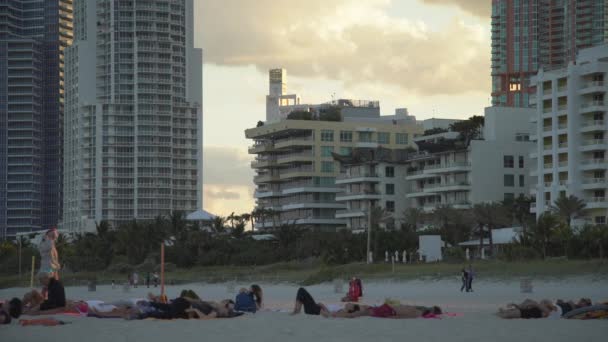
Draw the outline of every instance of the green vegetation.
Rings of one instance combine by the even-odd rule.
[[[319,110],[318,114],[314,112],[309,111],[300,109],[294,110],[288,114],[287,119],[290,120],[304,120],[333,121],[338,122],[342,121],[341,108],[336,106],[328,106]]]

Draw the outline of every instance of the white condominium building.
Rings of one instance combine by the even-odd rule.
[[[409,156],[407,161],[408,169],[404,180],[409,184],[406,197],[411,200],[411,207],[419,208],[429,213],[440,206],[450,206],[457,209],[466,209],[477,203],[501,201],[507,198],[513,198],[528,192],[529,180],[528,170],[530,166],[529,151],[532,145],[529,141],[529,117],[533,114],[533,109],[504,107],[490,107],[485,109],[485,121],[481,137],[467,144],[459,138],[459,133],[449,132],[419,137],[415,139],[419,152]]]
[[[276,214],[256,224],[256,228],[269,228],[276,224],[291,224],[325,230],[334,230],[346,227],[346,220],[336,216],[336,210],[345,210],[347,206],[344,201],[336,202],[336,195],[344,191],[336,182],[336,178],[340,173],[339,163],[334,160],[333,153],[349,155],[354,148],[361,147],[374,148],[381,146],[393,149],[413,146],[412,136],[422,133],[422,128],[415,124],[415,120],[403,110],[392,116],[380,116],[379,102],[342,99],[322,104],[304,105],[292,101],[297,98],[294,94],[290,103],[279,94],[285,93],[284,70],[270,70],[270,93],[267,104],[267,122],[245,131],[245,136],[254,141],[248,152],[256,156],[251,165],[256,172],[254,179],[256,186],[255,196],[258,209],[272,209]]]
[[[407,196],[407,185],[405,181],[406,166],[404,161],[408,151],[402,149],[392,150],[382,147],[377,148],[357,148],[348,155],[335,155],[335,159],[341,164],[342,173],[337,177],[336,184],[342,188],[342,192],[336,195],[336,201],[345,204],[346,209],[336,211],[336,218],[345,220],[347,228],[355,232],[367,231],[370,208],[377,207],[384,209],[382,217],[378,217],[380,226],[387,228],[398,228],[409,203]]]
[[[606,155],[608,148],[607,132],[608,128],[606,113],[608,108],[606,94],[608,82],[608,45],[581,50],[575,63],[571,63],[565,68],[548,71],[541,70],[531,81],[536,88],[536,96],[531,98],[531,103],[537,108],[531,120],[535,126],[533,139],[537,145],[531,156],[536,167],[531,173],[536,179],[536,203],[532,210],[538,215],[548,210],[557,198],[562,195],[574,195],[586,202],[585,216],[573,224],[593,223],[605,225],[608,214],[607,181],[608,160]]]
[[[202,51],[193,47],[193,0],[95,0],[74,2],[75,42],[66,52],[66,94],[64,168],[64,204],[63,227],[71,230],[90,229],[92,223],[106,220],[115,226],[134,219],[150,219],[176,211],[194,211],[202,206]]]

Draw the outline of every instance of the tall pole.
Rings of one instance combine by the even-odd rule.
[[[30,288],[34,289],[34,278],[35,260],[35,256],[32,256],[31,274],[30,281]]]
[[[22,248],[21,237],[18,238],[19,248],[19,259],[18,257],[19,265],[19,279],[21,279],[22,271]]]
[[[371,251],[371,238],[372,218],[372,200],[369,200],[368,211],[368,219],[367,240],[367,254],[366,256],[367,260],[367,264],[371,264],[371,259],[370,255]]]
[[[161,274],[161,302],[165,302],[165,277],[164,273],[165,265],[165,251],[164,240],[161,244],[161,268],[160,266]]]

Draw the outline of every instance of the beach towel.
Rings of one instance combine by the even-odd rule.
[[[22,326],[53,326],[69,324],[71,322],[66,322],[52,318],[44,318],[40,319],[23,319],[19,320],[19,324]]]

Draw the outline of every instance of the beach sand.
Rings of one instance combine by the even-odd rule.
[[[463,314],[457,317],[446,317],[442,319],[421,319],[399,320],[370,318],[348,319],[326,319],[316,316],[290,316],[285,312],[291,309],[298,286],[290,284],[261,284],[265,294],[266,311],[233,319],[156,321],[127,321],[120,319],[106,319],[84,318],[63,315],[55,316],[72,324],[55,327],[21,327],[14,322],[9,326],[0,326],[0,341],[109,341],[113,342],[132,341],[168,342],[189,341],[245,341],[249,342],[286,341],[374,341],[506,341],[513,342],[536,341],[577,341],[604,340],[608,334],[608,320],[588,321],[564,320],[502,320],[493,315],[499,306],[527,298],[574,299],[584,296],[596,301],[608,301],[608,280],[585,278],[533,281],[534,293],[520,294],[519,280],[507,281],[478,281],[473,284],[474,293],[461,293],[459,279],[449,280],[393,282],[364,282],[364,297],[362,302],[373,304],[381,303],[387,297],[397,299],[404,303],[427,305],[440,305],[444,311]],[[144,297],[149,290],[158,293],[159,289],[140,287],[125,293],[120,285],[115,288],[99,285],[96,292],[88,292],[86,287],[67,287],[66,292],[69,299],[88,299],[111,300]],[[189,284],[167,287],[169,298],[175,297],[183,289],[192,289],[205,299],[234,298],[234,291],[250,284]],[[336,294],[332,283],[306,287],[317,301],[327,304],[338,304],[342,294]],[[13,288],[0,290],[0,299],[20,296],[28,289]]]

